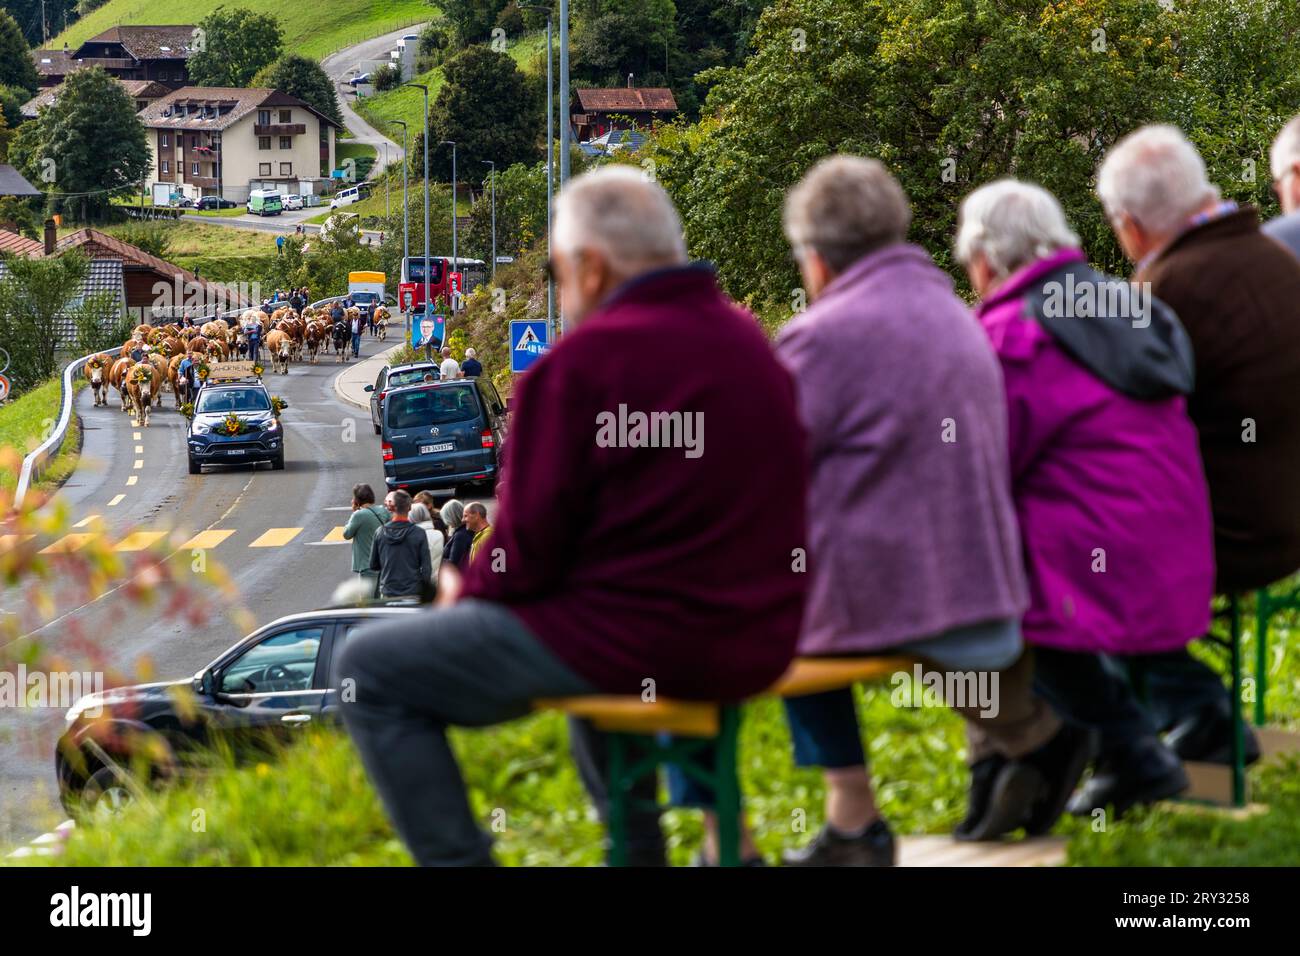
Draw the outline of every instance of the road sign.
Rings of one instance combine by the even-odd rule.
[[[4,401],[8,396],[10,389],[10,384],[8,379],[4,376],[0,374],[0,401]]]
[[[530,321],[516,320],[510,322],[511,366],[512,373],[519,373],[527,370],[548,348],[547,325],[545,321]]]
[[[509,264],[514,262],[514,256],[497,256],[495,260],[497,264]]]

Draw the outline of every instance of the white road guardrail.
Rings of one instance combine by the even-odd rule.
[[[80,373],[85,364],[96,352],[75,359],[66,366],[61,376],[61,392],[60,415],[50,436],[37,448],[24,458],[15,491],[14,508],[20,508],[32,483],[39,480],[45,468],[61,451],[71,422],[75,393],[73,387],[74,376]]]

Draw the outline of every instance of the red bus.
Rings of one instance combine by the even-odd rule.
[[[453,292],[469,293],[486,279],[486,264],[476,259],[458,258],[458,271],[452,271],[452,261],[449,257],[430,256],[429,261],[428,294],[435,304],[441,299],[450,306]],[[423,314],[425,302],[425,259],[421,256],[403,258],[399,291],[399,307],[404,311],[411,310]]]

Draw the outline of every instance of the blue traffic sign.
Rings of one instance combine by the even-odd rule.
[[[526,371],[548,348],[547,325],[545,321],[528,321],[516,320],[510,322],[511,368],[512,374]]]

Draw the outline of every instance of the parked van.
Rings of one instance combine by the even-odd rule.
[[[281,214],[283,207],[283,201],[281,196],[278,192],[262,190],[255,190],[250,193],[246,208],[249,214],[258,214],[264,216]]]
[[[403,488],[413,492],[423,489],[457,489],[472,486],[490,493],[499,473],[507,427],[506,407],[490,381],[484,378],[413,385],[387,390],[382,409],[381,448],[387,489]]]
[[[331,199],[330,208],[334,209],[355,203],[361,198],[359,187],[354,186],[346,189],[341,190]]]

